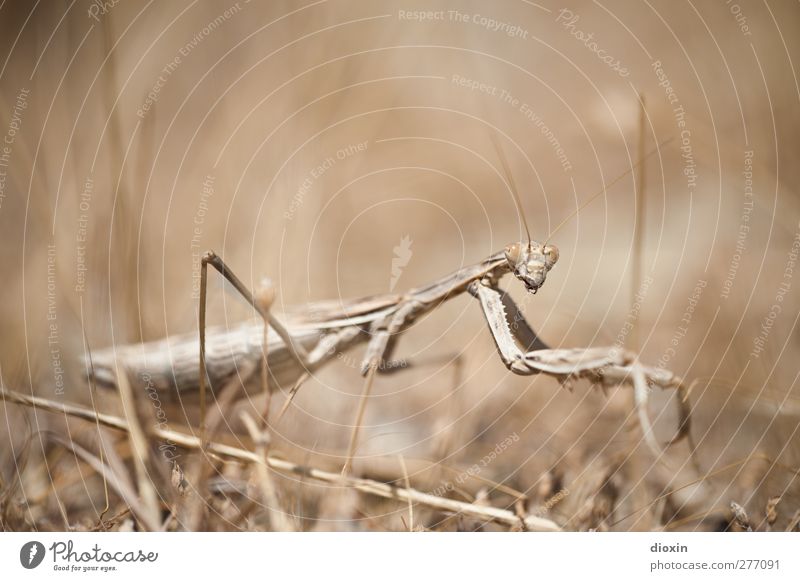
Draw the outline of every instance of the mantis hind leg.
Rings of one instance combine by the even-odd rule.
[[[270,325],[283,340],[290,352],[304,369],[308,369],[308,355],[302,346],[298,345],[281,322],[269,311],[274,298],[274,292],[270,284],[266,284],[254,295],[214,251],[209,251],[201,259],[200,295],[198,319],[200,352],[199,357],[199,390],[201,443],[205,448],[206,440],[206,399],[207,383],[206,356],[206,318],[207,296],[207,274],[209,264],[215,269],[249,302],[262,318],[264,322],[263,347],[264,351],[261,368],[262,387],[266,394],[265,422],[269,411],[269,394],[267,360],[267,333]]]

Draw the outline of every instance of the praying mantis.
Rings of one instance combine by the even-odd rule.
[[[528,239],[514,243],[476,263],[456,270],[429,284],[400,293],[361,298],[345,302],[337,301],[312,303],[280,320],[270,309],[275,293],[268,283],[253,294],[218,255],[209,251],[201,260],[199,334],[171,337],[161,341],[104,350],[93,354],[92,374],[101,383],[114,385],[116,364],[120,361],[129,374],[156,391],[184,394],[199,392],[202,437],[208,386],[216,387],[237,376],[244,382],[260,369],[262,387],[268,399],[275,386],[292,386],[284,411],[304,380],[340,354],[366,342],[360,369],[365,382],[354,421],[343,474],[349,472],[358,446],[359,432],[376,373],[392,367],[391,362],[400,333],[444,303],[466,294],[477,302],[493,338],[499,357],[510,372],[520,375],[546,374],[566,383],[583,377],[600,386],[633,385],[634,399],[646,443],[660,456],[661,450],[653,434],[647,411],[648,395],[653,386],[677,389],[680,426],[671,444],[688,435],[689,413],[684,382],[668,370],[642,365],[636,355],[618,347],[601,348],[549,349],[533,330],[509,294],[500,288],[499,283],[508,274],[521,283],[528,293],[537,293],[558,261],[559,251],[554,244],[533,241],[528,233]],[[233,328],[205,328],[208,266],[220,273],[262,317],[264,324],[246,323]],[[502,154],[501,160],[517,203],[519,198]],[[590,201],[635,169],[635,165],[603,188]],[[269,420],[268,403],[263,415]]]

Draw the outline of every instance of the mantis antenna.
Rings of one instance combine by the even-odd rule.
[[[548,243],[556,233],[584,208],[605,192],[612,186],[631,173],[638,167],[648,158],[673,140],[672,137],[663,141],[647,154],[639,159],[635,164],[608,183],[601,189],[590,197],[566,217],[549,235],[544,244]]]
[[[490,131],[490,136],[504,171],[505,178],[513,195],[519,213],[522,219],[528,239],[528,247],[530,248],[532,244],[532,239],[526,218],[522,206],[521,200],[510,170],[503,150],[496,138],[494,133]]]

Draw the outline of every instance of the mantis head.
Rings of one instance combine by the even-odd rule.
[[[518,242],[510,244],[505,248],[504,252],[508,268],[525,286],[528,291],[535,294],[544,283],[547,274],[557,261],[559,256],[558,248],[546,242],[542,244],[531,240],[530,230],[522,208],[522,204],[509,167],[501,146],[496,140],[494,133],[489,133],[493,142],[507,179],[507,185],[512,193],[528,237],[527,242]]]
[[[504,250],[506,259],[510,270],[525,286],[528,291],[535,294],[540,287],[544,284],[547,274],[557,261],[559,257],[559,251],[554,245],[542,244],[535,242],[519,242],[508,245]]]

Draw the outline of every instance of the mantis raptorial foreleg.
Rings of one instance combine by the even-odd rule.
[[[469,293],[480,300],[481,307],[488,324],[501,358],[506,366],[514,373],[525,374],[528,369],[524,362],[524,353],[517,344],[507,321],[505,309],[500,292],[491,286],[489,281],[477,281],[470,284],[468,288]]]
[[[358,437],[366,407],[366,404],[370,396],[376,370],[381,360],[373,360],[369,362],[366,374],[364,387],[361,395],[354,425],[352,431],[346,460],[342,470],[342,475],[348,475],[351,469],[352,462],[358,443]]]
[[[362,373],[365,377],[365,384],[360,398],[359,405],[352,431],[346,460],[341,474],[349,473],[358,444],[358,436],[376,372],[392,349],[394,342],[394,337],[411,319],[420,306],[416,301],[406,301],[391,316],[373,323],[371,330],[372,336],[368,344],[365,356],[362,362]]]
[[[550,349],[547,345],[530,326],[519,308],[508,293],[501,290],[501,300],[506,310],[506,316],[511,321],[510,326],[512,333],[525,351],[536,351],[544,349]]]
[[[583,377],[604,385],[629,383],[633,386],[637,411],[647,444],[659,456],[661,451],[655,439],[647,411],[647,400],[651,385],[678,388],[681,426],[674,442],[688,432],[688,416],[681,382],[667,371],[641,365],[634,355],[618,348],[554,349],[542,348],[522,351],[516,341],[526,346],[539,344],[544,345],[526,321],[511,298],[494,287],[491,280],[474,281],[467,290],[479,300],[500,356],[507,368],[513,372],[522,375],[542,373],[553,376],[564,382]],[[508,314],[512,314],[513,323],[509,324]]]
[[[275,420],[276,423],[279,422],[288,409],[300,388],[310,377],[310,369],[315,367],[323,361],[332,353],[339,351],[357,338],[359,334],[363,332],[361,328],[357,326],[349,326],[327,334],[321,337],[315,348],[308,353],[308,364],[289,391],[285,401]]]

